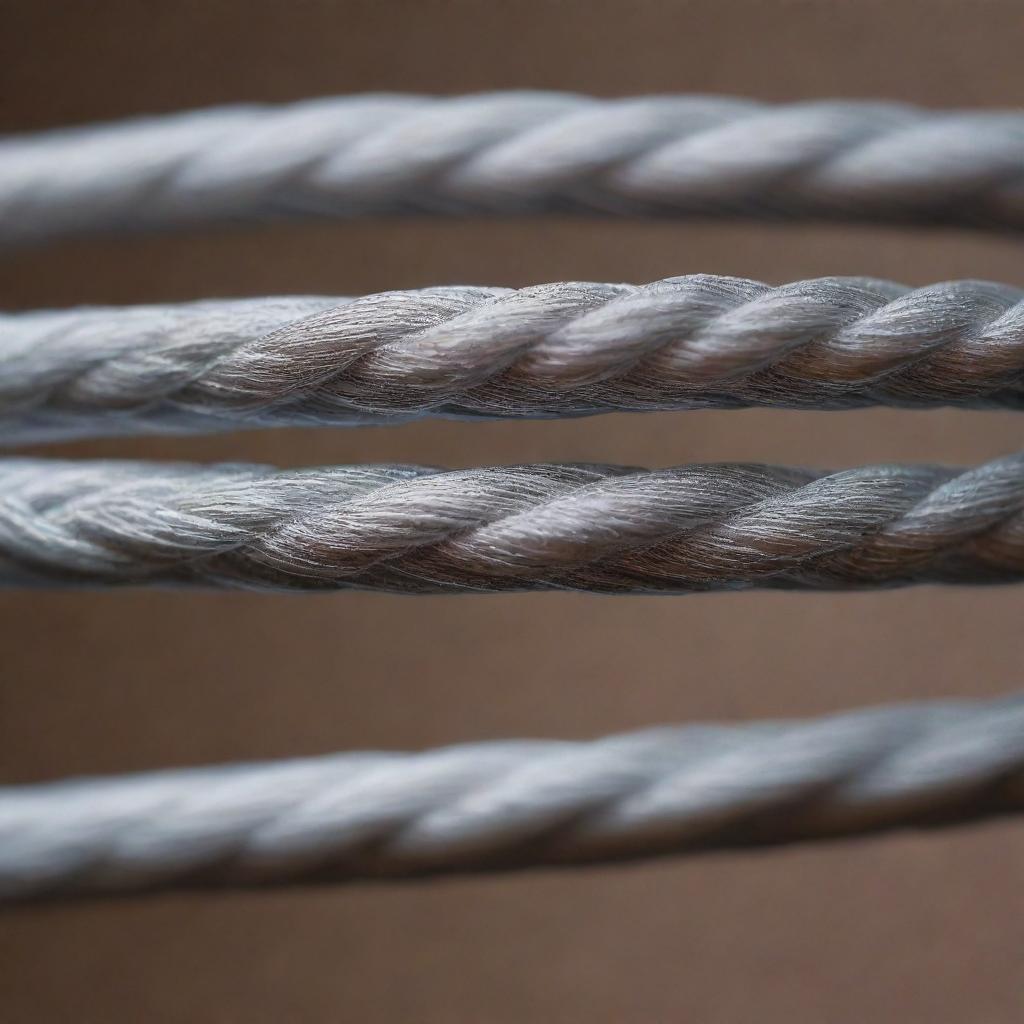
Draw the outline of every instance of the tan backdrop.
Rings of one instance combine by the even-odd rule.
[[[13,1022],[546,1021],[1020,1021],[1024,1012],[1024,834],[1010,822],[955,832],[625,868],[418,885],[249,895],[208,895],[16,912],[0,919],[0,1019]],[[1020,684],[1022,590],[920,590],[869,596],[746,595],[626,600],[563,595],[454,598],[147,593],[2,595],[0,755],[5,780],[310,753],[361,746],[402,747],[507,735],[584,736],[671,720],[810,714],[884,700],[997,693]],[[474,2],[50,2],[2,0],[0,83],[5,131],[239,100],[277,100],[369,89],[451,92],[510,87],[564,88],[608,95],[688,90],[780,99],[831,96],[889,97],[935,105],[1022,104],[1020,5],[963,0],[694,0]],[[516,285],[569,278],[640,281],[697,270],[779,281],[828,273],[865,273],[918,283],[969,276],[1024,280],[1024,252],[1018,239],[860,229],[549,222],[313,225],[163,239],[78,243],[25,254],[3,264],[0,300],[7,308],[292,292],[345,293],[453,282]],[[269,432],[201,439],[107,442],[50,449],[55,454],[264,460],[289,465],[385,459],[452,465],[580,458],[661,466],[695,460],[745,459],[843,466],[882,460],[980,461],[1019,447],[1023,420],[1012,414],[878,412],[822,415],[756,412],[605,418],[558,424],[446,424],[346,432]]]

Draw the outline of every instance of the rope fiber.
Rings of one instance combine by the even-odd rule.
[[[10,901],[193,886],[243,886],[398,877],[605,861],[785,843],[952,822],[1024,810],[1024,699],[925,703],[874,708],[815,720],[666,727],[585,742],[539,740],[487,742],[416,753],[361,753],[0,788],[0,898]]]
[[[283,471],[261,466],[0,459],[0,582],[8,585],[163,584],[264,589],[365,589],[412,593],[572,590],[612,593],[645,593],[751,589],[860,589],[923,583],[999,583],[1024,579],[1024,454],[1016,454],[968,470],[929,466],[870,466],[836,472],[744,464],[695,465],[654,471],[602,465],[528,465],[449,471],[421,467],[371,465]]]
[[[641,285],[570,282],[523,288],[445,287],[372,295],[353,300],[301,297],[0,315],[0,428],[7,444],[102,434],[223,430],[244,427],[395,422],[428,415],[491,418],[576,416],[615,411],[757,406],[846,409],[872,405],[1019,409],[1024,403],[1024,291],[984,281],[948,282],[918,289],[865,278],[820,278],[775,287],[738,278],[695,275]]]
[[[450,97],[373,94],[308,101],[282,106],[232,106],[0,139],[0,243],[13,244],[97,231],[140,230],[301,216],[353,217],[384,214],[483,214],[592,213],[649,216],[748,217],[973,225],[1009,229],[1024,228],[1024,114],[1015,110],[932,111],[886,102],[832,101],[775,105],[718,96],[655,96],[608,100],[568,94],[523,91]]]

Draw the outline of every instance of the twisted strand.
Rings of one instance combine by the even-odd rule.
[[[698,465],[651,471],[600,465],[525,465],[448,472],[412,466],[352,466],[284,472],[258,466],[0,459],[0,582],[7,584],[166,584],[263,589],[365,589],[412,593],[567,590],[618,593],[682,592],[757,588],[854,589],[925,583],[996,583],[1024,579],[1024,453],[965,470],[930,466],[872,466],[836,472],[740,464]]]
[[[571,282],[519,289],[452,287],[377,294],[353,300],[308,297],[12,314],[0,318],[0,429],[8,443],[131,431],[194,431],[256,426],[393,422],[427,415],[494,418],[576,416],[613,411],[758,406],[841,409],[878,404],[909,407],[952,406],[1019,409],[1024,403],[1024,291],[983,281],[950,282],[917,289],[865,278],[820,278],[775,287],[743,279],[694,274],[641,286]]]
[[[155,228],[300,215],[347,217],[382,214],[571,213],[779,217],[986,225],[1008,228],[1024,227],[1024,114],[1018,111],[930,111],[892,103],[849,101],[808,102],[777,106],[724,97],[660,96],[607,100],[559,93],[511,92],[445,98],[382,94],[323,99],[282,106],[237,106],[0,139],[0,240],[8,244],[92,231]]]
[[[928,824],[941,824],[1024,810],[1024,700],[1018,698],[981,702],[937,702],[873,708],[815,720],[667,727],[589,741],[505,741],[456,746],[418,753],[362,753],[0,788],[0,898],[8,901],[198,885],[243,886],[410,876],[615,860],[810,840]]]

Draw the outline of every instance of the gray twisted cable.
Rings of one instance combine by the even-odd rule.
[[[8,901],[203,885],[243,886],[398,877],[627,859],[830,838],[911,826],[944,824],[1024,810],[1024,699],[1016,698],[981,702],[937,702],[873,708],[815,720],[667,727],[584,742],[534,740],[475,743],[416,753],[361,753],[0,788],[0,898]]]
[[[411,593],[576,590],[618,594],[752,589],[858,589],[925,583],[992,583],[1024,580],[1024,453],[965,470],[930,466],[871,466],[836,472],[742,464],[698,465],[653,471],[598,465],[528,465],[452,471],[406,466],[362,466],[283,471],[257,466],[0,459],[0,583],[8,585],[120,585],[163,584],[266,589],[366,589]]]
[[[1019,111],[930,111],[892,103],[853,101],[806,102],[779,106],[716,96],[656,96],[610,100],[558,93],[511,92],[444,98],[380,94],[324,99],[283,106],[237,106],[3,139],[0,143],[0,241],[8,244],[92,231],[142,229],[301,215],[352,217],[371,214],[589,212],[636,215],[749,216],[989,225],[1005,229],[1024,227],[1024,114]]]
[[[611,411],[756,406],[839,409],[878,404],[914,407],[946,405],[1019,409],[1024,403],[1024,291],[982,281],[949,282],[918,289],[865,278],[821,278],[776,287],[737,278],[696,275],[637,285],[572,282],[519,289],[448,287],[373,295],[350,301],[324,298],[257,299],[172,306],[23,313],[0,317],[0,432],[7,443],[122,432],[218,430],[249,426],[391,422],[427,415],[494,418],[576,416]]]

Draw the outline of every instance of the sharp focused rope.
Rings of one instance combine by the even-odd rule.
[[[0,788],[0,898],[15,900],[200,885],[231,886],[420,875],[613,860],[818,839],[926,824],[937,824],[1024,810],[1024,700],[1017,698],[984,702],[940,702],[875,708],[816,720],[666,727],[590,741],[504,741],[455,746],[421,753],[363,753]]]
[[[15,314],[0,317],[0,429],[8,443],[107,433],[216,430],[249,426],[381,422],[431,415],[465,417],[555,417],[615,411],[754,406],[839,409],[872,405],[1019,408],[1024,404],[1024,291],[982,281],[950,282],[917,289],[864,278],[821,278],[776,287],[737,278],[693,275],[640,286],[571,282],[520,289],[448,287],[373,295],[354,300],[291,298]]]
[[[1024,115],[1019,111],[930,111],[892,103],[840,101],[771,105],[725,97],[661,96],[606,100],[559,93],[512,92],[441,98],[394,95],[361,95],[278,106],[238,106],[0,139],[0,242],[17,243],[82,232],[150,228],[299,215],[353,217],[370,214],[592,212],[637,215],[753,216],[991,225],[1005,229],[1024,227]]]
[[[856,589],[923,583],[991,583],[1024,580],[1024,455],[1012,455],[969,470],[927,466],[871,466],[836,472],[741,464],[699,465],[653,471],[598,465],[532,465],[453,471],[404,466],[351,466],[286,472],[255,466],[0,459],[0,584],[181,584],[262,589],[365,589],[418,593],[548,590],[643,593],[757,588]]]

